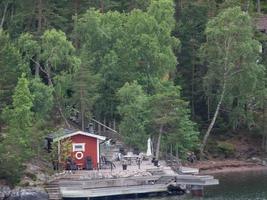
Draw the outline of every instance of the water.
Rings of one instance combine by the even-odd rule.
[[[205,198],[194,198],[187,196],[178,197],[176,196],[157,198],[147,198],[141,200],[200,200],[198,199],[205,200],[267,200],[267,170],[263,171],[259,171],[241,172],[232,172],[223,174],[215,175],[215,178],[219,178],[220,184],[216,186],[209,186],[205,188]]]
[[[124,200],[267,200],[267,170],[262,171],[238,172],[233,172],[222,174],[215,175],[215,178],[219,178],[220,184],[216,186],[209,186],[205,188],[205,197],[201,198],[193,198],[189,195],[179,196],[169,196],[163,197],[143,198],[134,199],[124,198],[108,198],[111,200],[119,200],[117,199]]]

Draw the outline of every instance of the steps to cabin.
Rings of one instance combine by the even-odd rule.
[[[61,200],[62,198],[60,190],[58,181],[54,181],[45,185],[45,189],[49,196],[49,200]]]

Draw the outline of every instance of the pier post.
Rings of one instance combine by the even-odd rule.
[[[191,190],[191,192],[192,196],[197,197],[203,197],[204,195],[204,187],[202,186],[196,185],[192,185]]]

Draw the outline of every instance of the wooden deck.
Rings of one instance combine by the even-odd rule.
[[[161,192],[168,192],[168,185],[188,187],[193,186],[200,186],[200,187],[219,184],[219,182],[211,176],[189,175],[181,175],[175,172],[169,167],[166,166],[163,161],[161,167],[154,167],[151,163],[147,162],[142,164],[141,169],[134,165],[130,166],[126,171],[122,171],[120,166],[113,170],[87,171],[77,171],[73,174],[66,175],[59,180],[58,181],[58,185],[60,189],[61,196],[64,198],[84,198],[101,197],[119,195],[137,194]],[[126,177],[117,177],[121,176],[130,175]]]
[[[147,185],[131,186],[109,187],[93,189],[89,189],[85,190],[86,189],[69,190],[69,188],[61,188],[61,194],[62,192],[64,198],[79,198],[83,197],[87,198],[98,197],[113,196],[118,195],[137,194],[146,193],[161,192],[165,192],[166,190],[166,185],[162,184],[156,184],[154,185]]]

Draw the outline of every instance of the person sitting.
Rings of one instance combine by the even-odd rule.
[[[188,153],[188,155],[187,160],[191,163],[193,164],[196,160],[196,154],[195,156],[194,152],[192,152]]]
[[[72,171],[73,170],[77,170],[78,168],[74,160],[69,156],[66,160],[66,170]]]

